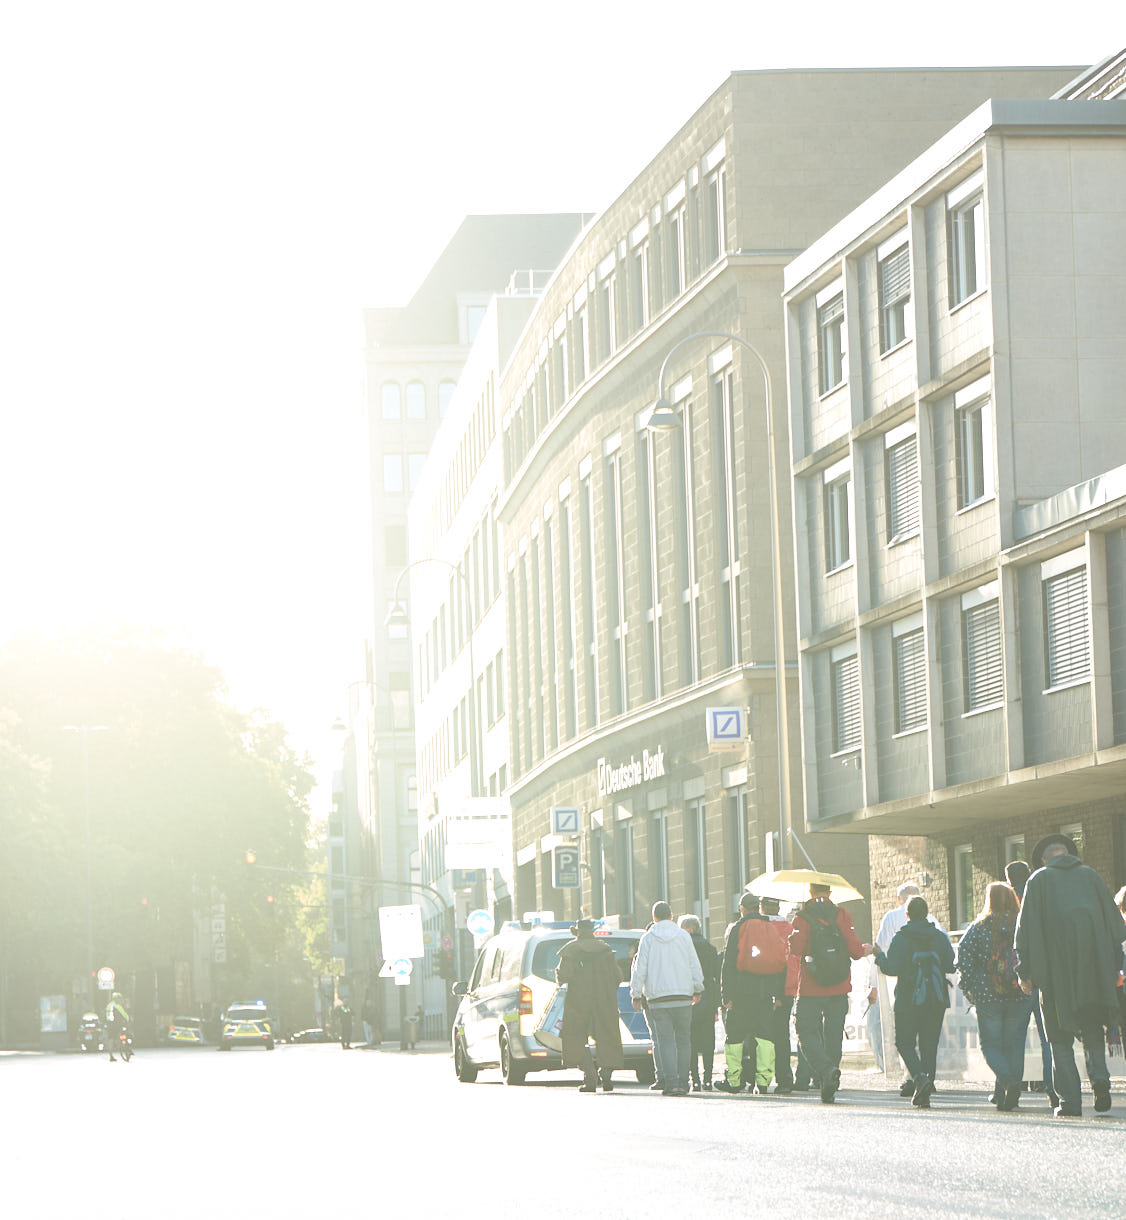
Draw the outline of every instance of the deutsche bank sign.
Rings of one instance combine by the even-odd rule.
[[[617,765],[609,763],[603,758],[598,760],[597,768],[598,791],[600,799],[652,780],[665,777],[666,771],[663,747],[658,747],[656,751],[643,750],[640,760],[635,756]]]
[[[740,748],[744,745],[747,734],[747,721],[745,709],[736,707],[713,708],[706,708],[707,743],[710,751]]]

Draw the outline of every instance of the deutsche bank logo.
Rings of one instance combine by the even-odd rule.
[[[742,746],[747,734],[746,713],[744,708],[706,708],[707,732],[707,739],[709,747],[716,749],[732,748]]]

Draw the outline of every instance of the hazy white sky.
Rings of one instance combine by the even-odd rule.
[[[6,5],[0,18],[0,157],[5,179],[0,256],[0,640],[24,626],[54,630],[104,620],[165,627],[224,668],[239,706],[265,705],[327,774],[346,683],[360,676],[367,574],[359,309],[405,302],[466,212],[602,210],[732,69],[933,64],[1091,64],[1123,45],[1106,3],[980,3],[955,15],[915,6],[814,1],[772,9],[743,0],[568,3],[303,3],[53,3]]]

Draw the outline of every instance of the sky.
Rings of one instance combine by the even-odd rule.
[[[369,586],[361,309],[406,303],[467,212],[602,211],[733,69],[999,64],[1092,64],[1124,45],[1107,3],[981,3],[945,21],[934,7],[814,1],[770,9],[741,0],[573,1],[565,7],[487,0],[482,3],[242,3],[56,3],[5,5],[0,20],[0,160],[5,176],[0,244],[0,642],[23,630],[59,632],[118,622],[159,631],[221,667],[238,707],[265,707],[315,761],[314,813],[326,812],[348,682],[361,678]]]

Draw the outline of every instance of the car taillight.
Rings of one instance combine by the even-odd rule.
[[[532,1003],[532,992],[530,986],[521,983],[519,995],[519,1002],[518,1011],[519,1015],[532,1015],[533,1010]]]

